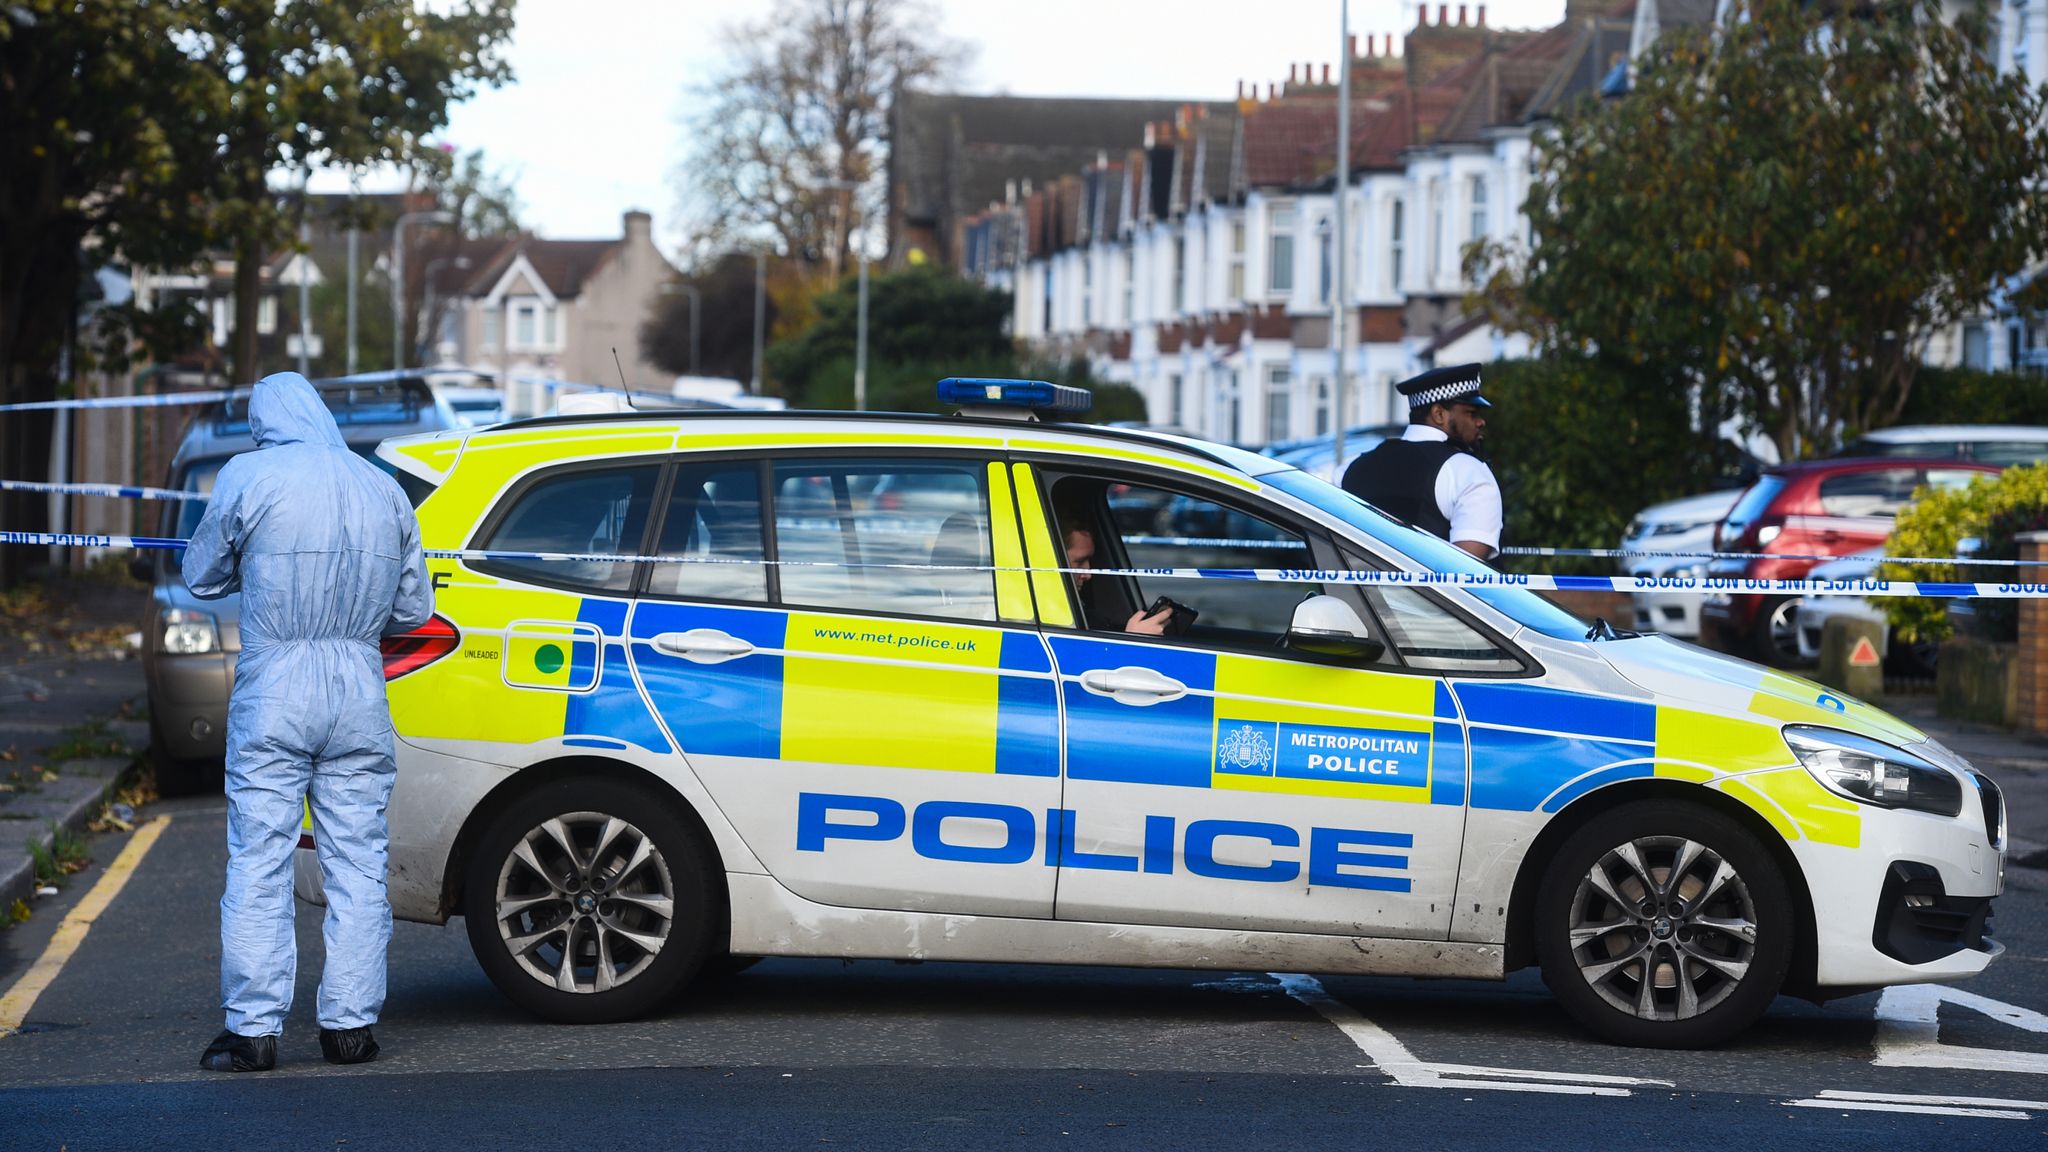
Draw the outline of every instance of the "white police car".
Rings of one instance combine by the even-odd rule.
[[[432,561],[437,619],[386,648],[401,767],[392,807],[391,897],[398,917],[439,923],[463,914],[479,961],[509,998],[553,1020],[617,1020],[650,1010],[705,967],[769,955],[1102,964],[1493,978],[1533,962],[1578,1021],[1622,1043],[1710,1044],[1748,1025],[1782,989],[1806,995],[1972,975],[1999,953],[1985,922],[2002,880],[2003,805],[1992,782],[1903,722],[1790,676],[1655,637],[1600,635],[1524,588],[1349,584],[1348,573],[1486,573],[1469,557],[1278,461],[1191,439],[1028,419],[1077,400],[1051,384],[948,381],[963,416],[660,412],[551,418],[392,440],[380,450],[415,490],[426,547],[465,553]],[[1155,510],[1173,505],[1231,527],[1231,537],[1160,536]],[[317,869],[301,851],[301,894],[318,899]]]

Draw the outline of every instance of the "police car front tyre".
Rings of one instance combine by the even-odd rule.
[[[1774,858],[1756,836],[1724,813],[1692,804],[1652,801],[1623,805],[1593,818],[1565,840],[1546,868],[1535,909],[1535,945],[1545,982],[1575,1021],[1610,1042],[1642,1047],[1695,1048],[1714,1045],[1745,1029],[1763,1013],[1784,983],[1794,950],[1796,927],[1789,888]]]
[[[487,975],[508,998],[538,1016],[561,1023],[609,1023],[638,1017],[662,1006],[699,973],[719,916],[709,849],[671,803],[627,783],[585,779],[556,782],[514,802],[484,831],[468,863],[464,896],[465,919],[473,950]]]

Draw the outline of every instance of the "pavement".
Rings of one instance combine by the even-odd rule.
[[[0,595],[0,917],[20,899],[33,909],[38,900],[33,845],[48,847],[57,828],[78,832],[95,819],[122,784],[137,756],[147,747],[146,693],[141,662],[127,635],[141,626],[149,594],[140,584],[93,577],[27,584]]]

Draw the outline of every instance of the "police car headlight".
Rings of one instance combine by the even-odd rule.
[[[1909,809],[1954,817],[1961,811],[1962,783],[1955,773],[1899,748],[1843,731],[1816,727],[1792,726],[1784,730],[1785,741],[1807,770],[1827,789],[1851,799],[1883,807]]]
[[[220,647],[216,617],[209,613],[183,609],[165,609],[159,614],[163,652],[181,655],[202,654],[218,651]]]

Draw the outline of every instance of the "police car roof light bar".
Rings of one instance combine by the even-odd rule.
[[[1035,414],[1057,414],[1076,415],[1087,412],[1092,406],[1092,393],[1086,389],[1040,381],[1002,378],[948,378],[938,381],[938,395],[942,402],[976,410],[980,415],[997,415],[1002,410]]]

